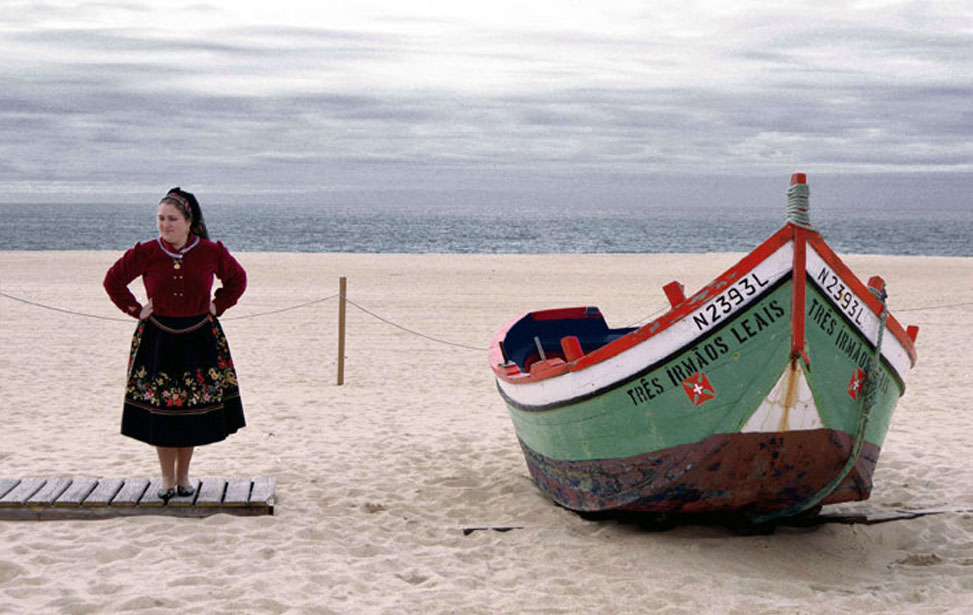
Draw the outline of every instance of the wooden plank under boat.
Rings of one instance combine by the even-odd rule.
[[[788,191],[788,220],[782,228],[727,271],[688,299],[675,281],[665,287],[672,309],[643,327],[610,329],[596,306],[526,312],[507,323],[492,339],[489,359],[534,481],[554,502],[576,511],[725,512],[742,513],[756,519],[790,516],[821,505],[869,498],[875,466],[896,404],[916,358],[914,343],[918,327],[903,328],[885,307],[884,282],[875,276],[866,285],[846,266],[808,222],[806,177],[795,173]]]

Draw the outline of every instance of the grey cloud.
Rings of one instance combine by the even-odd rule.
[[[186,40],[149,31],[149,35],[123,34],[111,29],[79,29],[8,34],[8,42],[28,48],[38,47],[48,52],[38,58],[25,60],[25,64],[37,66],[45,71],[73,72],[83,69],[92,69],[99,73],[122,71],[145,71],[173,76],[205,73],[259,75],[273,78],[278,69],[290,67],[345,67],[351,64],[387,57],[394,44],[373,35],[353,35],[332,31],[253,29],[235,32],[221,43],[206,39]],[[98,54],[98,62],[74,57],[77,52],[87,52],[86,58]],[[200,59],[187,61],[187,57]]]
[[[356,184],[366,188],[480,181],[491,174],[531,185],[535,178],[598,177],[607,182],[644,173],[691,173],[711,166],[767,173],[805,161],[826,169],[970,169],[973,154],[969,144],[971,86],[963,71],[972,45],[957,34],[912,33],[879,27],[862,31],[811,23],[796,37],[778,34],[771,25],[742,24],[739,39],[720,47],[722,58],[754,76],[732,87],[707,79],[706,66],[673,82],[638,79],[642,70],[685,70],[665,41],[567,32],[542,33],[530,41],[533,55],[519,58],[521,36],[482,32],[467,46],[441,50],[416,36],[301,28],[253,27],[229,30],[189,42],[104,29],[5,33],[5,40],[18,48],[41,50],[20,64],[0,54],[0,159],[8,161],[9,177],[74,181],[116,177],[221,177],[226,183]],[[380,83],[354,89],[345,84],[363,68],[415,56],[434,61],[436,52],[463,58],[473,67],[478,57],[497,63],[512,85],[497,90],[469,91],[445,86],[392,88]],[[853,60],[833,67],[808,53],[831,45],[866,51],[870,54],[934,63],[938,73],[907,80],[888,71],[889,59],[872,75]],[[259,85],[290,71],[309,87],[235,95],[205,84],[210,77],[236,76]],[[556,51],[568,45],[581,53],[573,60],[560,61]],[[596,71],[619,63],[630,72],[600,75]]]
[[[30,0],[25,0],[18,2],[14,0],[7,0],[0,13],[5,24],[34,27],[38,24],[54,21],[58,22],[80,20],[95,20],[108,14],[116,14],[121,12],[139,15],[145,15],[150,12],[146,7],[137,2],[124,1],[86,2],[80,2],[69,4]]]

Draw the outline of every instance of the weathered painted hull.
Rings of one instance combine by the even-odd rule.
[[[586,460],[558,460],[541,455],[521,442],[529,470],[538,486],[553,500],[564,507],[581,511],[613,510],[694,513],[719,511],[757,513],[787,508],[816,492],[840,470],[851,450],[852,437],[840,431],[820,429],[776,434],[757,433],[712,435],[704,441],[625,458]],[[822,503],[827,504],[868,498],[872,485],[871,477],[878,459],[879,448],[868,442],[853,470]]]
[[[742,261],[691,298],[676,301],[668,314],[637,330],[608,330],[594,307],[530,313],[512,321],[495,336],[490,358],[530,471],[537,485],[558,504],[579,511],[636,510],[667,512],[762,512],[786,510],[817,496],[816,504],[866,499],[872,488],[872,475],[906,376],[916,357],[911,338],[893,318],[882,321],[882,305],[813,231],[788,224]],[[577,332],[583,357],[560,356],[557,338]],[[863,421],[861,384],[869,370],[873,396]],[[548,348],[544,360],[529,356],[532,343]],[[881,361],[873,359],[881,335]]]

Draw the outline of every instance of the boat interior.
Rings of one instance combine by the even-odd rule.
[[[572,308],[548,310],[528,313],[510,328],[501,344],[504,357],[508,364],[513,363],[525,373],[530,371],[531,365],[539,361],[558,359],[571,362],[635,330],[635,327],[609,329],[598,307]]]

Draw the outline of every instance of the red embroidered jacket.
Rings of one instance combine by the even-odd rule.
[[[222,243],[201,239],[191,234],[181,253],[161,238],[143,243],[139,242],[125,253],[106,273],[104,286],[113,303],[126,313],[138,319],[142,306],[127,286],[137,277],[142,276],[147,295],[152,301],[154,314],[162,316],[193,316],[208,313],[214,275],[222,281],[222,287],[216,290],[212,298],[218,316],[236,303],[245,290],[247,278],[245,270],[233,257]]]

